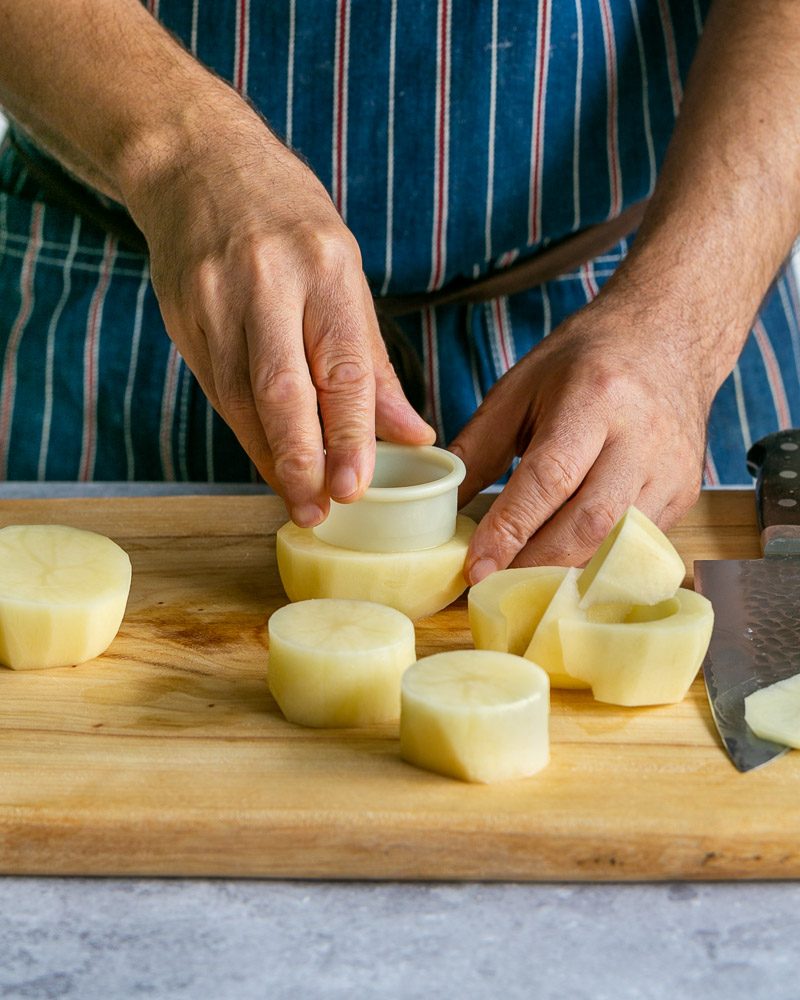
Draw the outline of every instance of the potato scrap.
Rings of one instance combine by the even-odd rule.
[[[468,594],[468,612],[471,631],[476,648],[523,655],[542,616],[567,572],[564,567],[532,567],[507,569],[493,573],[471,588]]]
[[[613,528],[585,569],[552,567],[499,571],[484,580],[469,592],[470,620],[476,648],[504,648],[518,652],[547,671],[552,688],[590,688],[596,700],[627,706],[673,703],[683,699],[706,653],[713,625],[713,610],[707,598],[679,587],[685,573],[683,561],[666,536],[637,509],[631,507]],[[527,636],[531,636],[524,651],[515,646]]]
[[[772,684],[753,693],[745,698],[745,721],[758,738],[800,749],[800,673],[785,680]]]

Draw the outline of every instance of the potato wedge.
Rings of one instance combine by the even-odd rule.
[[[525,658],[537,664],[547,672],[550,678],[551,687],[573,689],[587,689],[589,684],[566,671],[561,647],[559,624],[563,618],[576,618],[583,621],[587,615],[579,609],[578,577],[581,571],[576,568],[571,568],[565,573],[552,598],[543,613],[524,654]]]
[[[656,604],[673,596],[685,577],[685,567],[681,558],[665,534],[635,507],[630,506],[605,539],[583,571],[578,582],[581,609],[586,609],[596,604],[617,603],[631,605],[643,605]]]

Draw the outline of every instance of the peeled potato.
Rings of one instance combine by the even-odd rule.
[[[124,614],[131,582],[131,565],[128,555],[111,540],[99,534],[58,525],[20,525],[0,528],[0,664],[15,669],[26,669],[70,666],[92,659],[105,651],[116,635]]]
[[[585,568],[578,583],[581,598],[580,607],[585,609],[599,603],[615,603],[631,605],[656,604],[672,596],[683,581],[685,574],[683,561],[665,534],[643,514],[631,506],[607,536]]]
[[[470,538],[476,525],[469,517],[458,515],[455,536],[445,544],[426,550],[395,553],[359,552],[330,545],[316,538],[311,529],[300,528],[290,522],[282,526],[277,533],[276,547],[279,572],[286,594],[292,602],[318,598],[335,598],[370,601],[390,606],[414,619],[434,614],[457,598],[466,588],[463,567]]]
[[[568,673],[564,666],[559,629],[559,622],[565,617],[574,617],[585,618],[585,614],[579,608],[578,578],[580,574],[580,569],[572,568],[565,572],[550,602],[545,609],[524,654],[525,658],[539,665],[549,674],[551,687],[564,688],[588,688],[589,684]]]
[[[468,596],[468,608],[470,626],[475,648],[507,652],[517,655],[524,655],[536,627],[567,571],[564,567],[534,567],[509,569],[494,572],[470,589]]]
[[[403,675],[400,729],[400,753],[406,761],[419,767],[469,782],[489,783],[532,775],[543,768],[549,760],[549,685],[547,674],[534,664],[510,654],[479,650],[462,650],[436,654],[418,661]]]
[[[800,748],[800,674],[794,676],[761,689],[745,698],[745,721],[752,731],[760,738],[795,748]]]
[[[567,674],[591,685],[594,698],[599,701],[626,706],[635,706],[676,703],[684,698],[701,664],[710,640],[713,623],[713,608],[706,598],[690,590],[679,589],[675,596],[653,606],[634,606],[621,622],[601,622],[575,616],[562,618],[558,624],[563,669]]]
[[[350,727],[397,720],[400,712],[400,684],[403,671],[416,660],[414,627],[409,618],[392,608],[364,601],[317,599],[287,605],[272,614],[268,622],[269,648],[268,685],[282,712],[289,721],[312,727]]]

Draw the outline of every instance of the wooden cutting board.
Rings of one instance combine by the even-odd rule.
[[[495,786],[472,786],[414,769],[399,760],[396,725],[334,732],[303,729],[283,721],[267,691],[265,620],[284,600],[274,563],[274,531],[285,518],[281,503],[270,497],[0,501],[0,523],[58,522],[105,532],[129,550],[134,568],[132,596],[120,634],[105,657],[75,668],[19,673],[0,669],[0,871],[5,873],[272,876],[388,878],[574,880],[793,878],[800,876],[800,754],[789,754],[762,770],[741,776],[728,761],[713,728],[701,680],[681,705],[637,710],[599,705],[583,692],[553,692],[550,766],[534,778]],[[756,557],[758,552],[751,495],[743,491],[707,493],[671,536],[690,568],[694,558]],[[470,646],[465,599],[418,625],[418,654]]]

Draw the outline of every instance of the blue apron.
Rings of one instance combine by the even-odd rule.
[[[146,6],[204,62],[252,100],[279,134],[311,164],[360,244],[367,277],[375,294],[400,294],[440,288],[457,277],[484,275],[575,231],[613,216],[651,191],[671,133],[709,0],[402,0],[148,0]],[[211,408],[166,334],[149,280],[147,260],[92,223],[49,201],[8,145],[0,153],[0,479],[246,480],[254,471],[232,435]],[[627,252],[624,241],[603,256],[542,286],[478,306],[458,304],[428,310],[401,320],[426,372],[429,407],[442,443],[452,439],[499,376],[568,316],[593,298]],[[796,289],[788,271],[771,288],[739,362],[715,399],[709,431],[706,482],[747,483],[744,454],[753,438],[800,420],[800,345]]]

